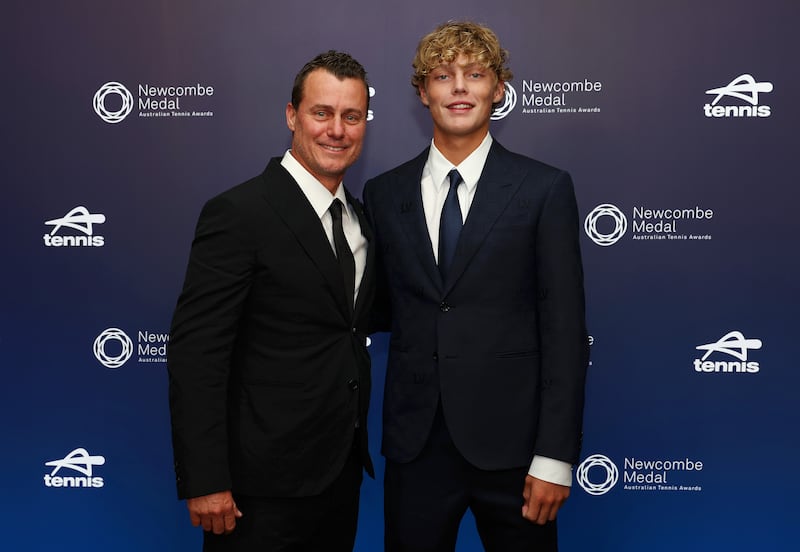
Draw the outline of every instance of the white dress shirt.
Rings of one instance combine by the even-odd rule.
[[[480,145],[457,167],[450,163],[436,147],[432,142],[428,158],[423,169],[421,183],[421,191],[423,207],[427,226],[435,259],[438,263],[438,248],[441,213],[450,186],[448,175],[453,168],[457,168],[464,182],[456,188],[462,215],[462,222],[465,222],[477,188],[477,185],[492,143],[492,137],[488,133]]]
[[[448,175],[453,168],[457,169],[464,182],[458,186],[457,193],[462,214],[462,221],[466,222],[475,194],[477,186],[493,141],[492,136],[488,133],[480,145],[465,159],[457,167],[450,163],[438,149],[432,141],[428,158],[423,169],[421,181],[421,194],[425,218],[435,259],[438,264],[438,247],[441,212],[450,186]],[[566,486],[571,486],[572,476],[572,465],[566,462],[542,456],[534,456],[528,473],[538,479]]]
[[[334,252],[335,248],[333,237],[332,218],[329,209],[331,204],[335,198],[340,199],[344,206],[342,220],[344,234],[355,260],[355,279],[354,302],[358,296],[361,281],[365,270],[368,242],[362,233],[357,215],[347,200],[342,182],[337,188],[334,195],[312,175],[293,157],[291,150],[287,150],[282,159],[281,164],[293,178],[305,196],[320,219],[323,228]]]

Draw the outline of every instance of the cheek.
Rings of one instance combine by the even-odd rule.
[[[365,134],[366,129],[364,124],[352,129],[352,130],[349,134],[350,139],[355,146],[356,144],[359,148],[363,142]]]
[[[298,125],[298,130],[300,130],[304,140],[312,141],[325,132],[324,126],[317,124],[313,122],[306,121],[303,125]]]

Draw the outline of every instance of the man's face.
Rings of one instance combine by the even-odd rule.
[[[361,151],[366,127],[367,107],[367,96],[365,84],[361,80],[353,78],[339,79],[324,69],[316,69],[307,75],[303,88],[302,98],[297,109],[288,103],[286,110],[287,125],[293,133],[291,148],[294,158],[333,193],[344,176],[346,169],[356,161]]]
[[[503,98],[504,84],[498,81],[495,73],[462,53],[451,63],[441,65],[430,72],[425,81],[425,86],[419,88],[421,101],[430,109],[434,124],[434,137],[469,137],[482,139],[488,131],[493,103],[499,102]]]

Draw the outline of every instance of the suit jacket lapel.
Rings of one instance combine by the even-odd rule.
[[[365,299],[369,294],[369,289],[373,286],[375,246],[373,235],[362,206],[360,202],[352,196],[345,187],[345,192],[348,201],[355,211],[358,218],[362,233],[368,241],[366,262],[363,275],[359,287],[359,294],[356,299],[355,310],[356,320],[364,309]]]
[[[472,258],[481,246],[492,227],[502,213],[522,182],[525,172],[524,168],[514,162],[513,157],[495,140],[492,145],[483,170],[466,220],[461,232],[447,280],[444,284],[444,293],[448,293],[468,265]]]
[[[352,310],[348,305],[341,272],[335,255],[319,218],[303,193],[289,174],[280,164],[280,158],[273,158],[263,173],[265,182],[264,197],[273,206],[276,213],[295,236],[298,242],[326,280],[337,303],[345,316],[349,317]]]
[[[397,174],[397,181],[392,183],[393,198],[400,222],[406,233],[410,247],[415,251],[425,272],[438,289],[441,289],[441,278],[436,263],[425,218],[421,192],[421,181],[423,169],[428,156],[429,148],[426,148],[422,153]]]

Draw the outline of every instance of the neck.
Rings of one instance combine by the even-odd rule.
[[[311,175],[315,178],[334,196],[344,177],[344,174],[331,176],[327,174],[320,174],[312,169],[300,156],[296,155],[294,151],[290,148],[289,153],[293,159]]]
[[[451,163],[457,166],[481,145],[487,133],[473,133],[463,136],[439,133],[434,129],[433,143],[445,158]]]
[[[317,178],[320,182],[332,195],[336,194],[337,190],[341,183],[341,180],[331,179],[327,179]]]

